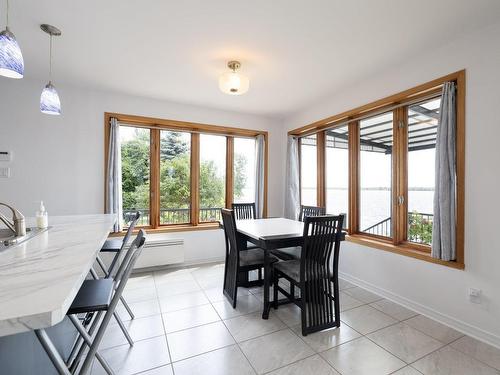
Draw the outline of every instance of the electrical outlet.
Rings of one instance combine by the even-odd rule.
[[[9,178],[10,176],[10,168],[8,167],[0,167],[0,178]]]
[[[470,302],[480,304],[481,302],[481,298],[482,292],[480,289],[474,288],[470,287],[472,288],[469,288],[469,298]]]

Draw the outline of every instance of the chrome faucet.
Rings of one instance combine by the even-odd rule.
[[[0,212],[0,220],[14,233],[16,237],[25,236],[26,234],[26,227],[25,218],[19,211],[8,205],[0,202],[0,206],[4,206],[10,209],[12,213],[12,221],[10,221],[5,215]]]

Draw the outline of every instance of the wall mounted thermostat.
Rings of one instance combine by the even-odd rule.
[[[11,151],[0,151],[0,161],[4,162],[8,162],[12,160],[12,155]]]

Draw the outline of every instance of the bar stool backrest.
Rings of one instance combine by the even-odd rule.
[[[122,257],[124,251],[126,246],[129,241],[132,234],[136,226],[139,219],[140,219],[141,215],[140,211],[137,211],[134,216],[131,222],[130,223],[126,233],[123,239],[121,247],[117,255],[116,256],[118,260]],[[117,262],[113,262],[111,268],[108,272],[106,276],[108,278],[114,275],[114,272],[117,266]]]
[[[256,219],[256,210],[255,203],[232,203],[232,208],[234,212],[235,217],[237,220],[241,220]]]
[[[131,245],[123,261],[117,274],[117,278],[119,283],[112,298],[108,309],[97,332],[87,355],[80,370],[80,374],[85,374],[89,371],[96,353],[104,335],[106,329],[119,301],[134,266],[143,249],[145,241],[145,231],[141,229],[138,235]]]

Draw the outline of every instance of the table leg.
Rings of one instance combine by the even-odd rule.
[[[269,316],[270,307],[269,296],[269,291],[271,275],[270,263],[269,254],[268,250],[264,250],[264,304],[263,309],[262,318],[267,320]]]

